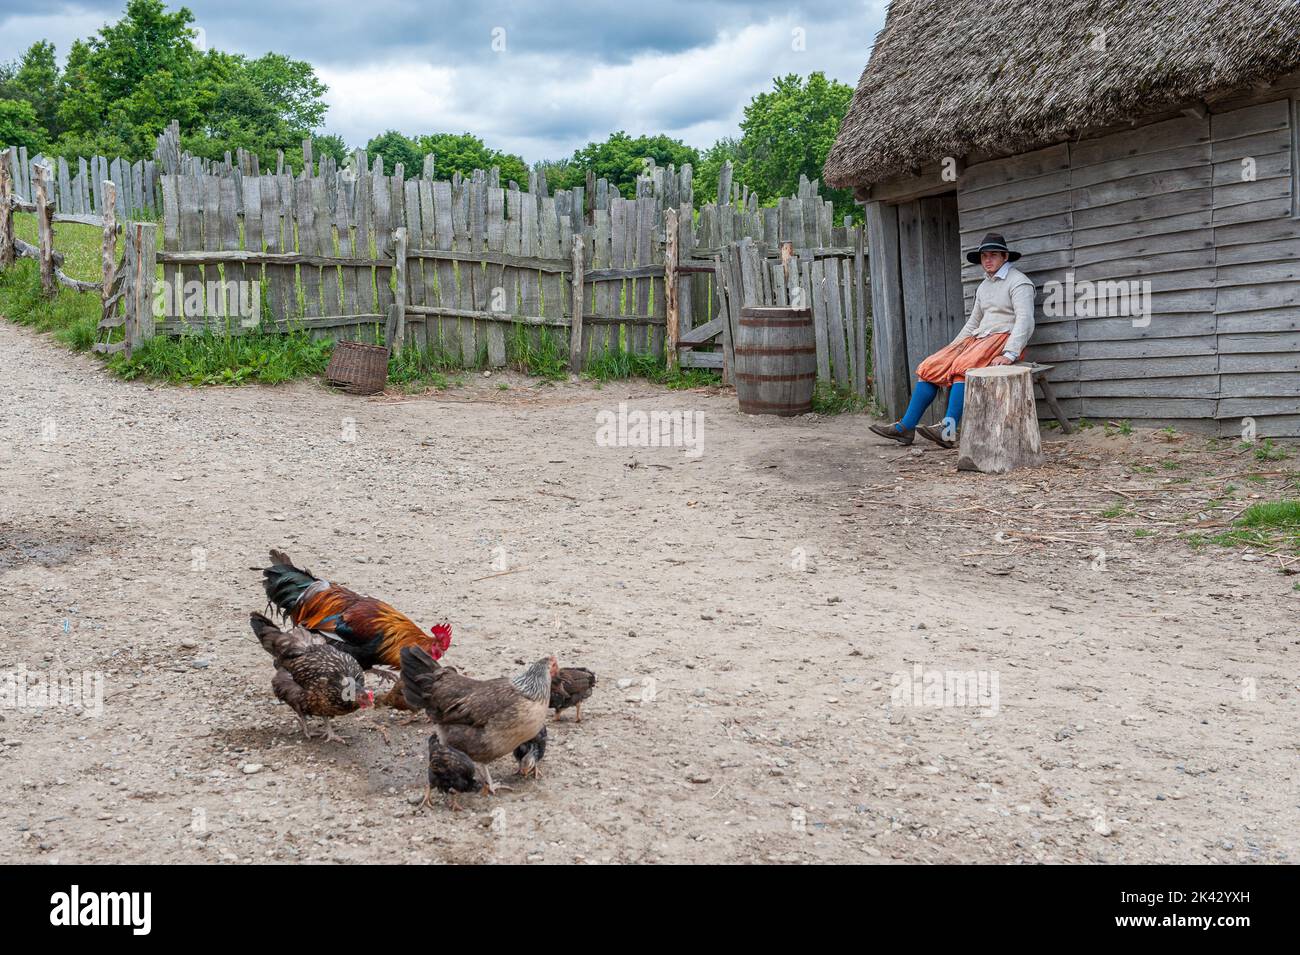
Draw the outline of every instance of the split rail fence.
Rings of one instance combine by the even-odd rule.
[[[104,197],[104,213],[99,216],[55,211],[53,172],[49,166],[39,164],[33,167],[31,186],[35,198],[30,201],[18,196],[12,176],[12,149],[0,150],[0,269],[9,268],[20,256],[37,260],[43,294],[52,298],[60,285],[79,293],[98,293],[101,299],[100,330],[122,327],[124,332],[116,345],[108,346],[107,337],[120,338],[109,334],[96,350],[107,351],[134,347],[152,332],[125,318],[125,303],[119,315],[119,305],[128,295],[126,260],[117,258],[117,239],[122,230],[117,221],[116,184],[108,180],[101,182],[95,192]],[[84,281],[69,276],[64,272],[65,256],[55,249],[55,227],[56,223],[73,223],[101,228],[101,277],[99,281]],[[14,212],[30,212],[35,214],[38,240],[35,246],[17,237],[14,225]],[[142,230],[153,229],[151,224],[131,223],[128,229],[128,238]]]

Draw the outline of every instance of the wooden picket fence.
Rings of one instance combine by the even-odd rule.
[[[817,277],[842,287],[847,276],[857,303],[865,283],[861,229],[832,223],[831,205],[816,195],[816,183],[803,182],[800,194],[765,209],[743,189],[694,213],[691,170],[648,166],[630,200],[603,179],[550,195],[543,177],[534,172],[526,188],[501,184],[497,169],[434,181],[431,160],[411,179],[400,166],[387,176],[378,160],[367,170],[363,152],[339,168],[327,157],[299,174],[257,175],[238,166],[207,173],[193,170],[160,176],[163,201],[162,245],[156,254],[175,305],[156,326],[157,333],[178,334],[206,327],[284,331],[303,328],[315,335],[436,349],[470,366],[503,367],[518,326],[534,344],[542,333],[554,336],[576,371],[604,352],[620,350],[730,373],[730,357],[719,335],[719,281],[714,259],[736,240],[749,237],[766,257],[779,256],[784,243]],[[854,373],[847,337],[842,354],[828,328],[822,367],[828,380],[865,393],[865,373]],[[259,282],[257,320],[235,314],[227,282]]]
[[[102,184],[110,180],[116,187],[112,201],[118,221],[125,221],[129,216],[156,211],[158,205],[156,163],[152,160],[138,160],[133,163],[123,159],[102,157],[47,157],[41,154],[29,156],[26,147],[9,147],[6,166],[17,195],[25,202],[34,202],[38,166],[51,170],[49,197],[59,215],[97,217],[104,214],[107,197]]]

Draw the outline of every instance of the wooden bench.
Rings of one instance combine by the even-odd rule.
[[[1016,363],[1030,369],[1032,382],[1040,388],[1044,400],[1060,424],[1064,434],[1072,434],[1074,430],[1067,416],[1063,413],[1047,375],[1056,366],[1025,361]]]

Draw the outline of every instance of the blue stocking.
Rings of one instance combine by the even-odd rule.
[[[895,426],[896,430],[911,430],[915,428],[923,415],[938,393],[938,386],[923,380],[918,380],[915,384],[909,405],[905,414],[899,423]]]
[[[952,419],[954,431],[960,422],[963,413],[965,382],[956,382],[951,386],[946,417]]]

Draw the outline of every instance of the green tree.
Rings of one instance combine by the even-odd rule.
[[[257,154],[264,164],[272,164],[277,150],[283,150],[295,169],[302,166],[301,143],[323,119],[325,108],[322,98],[326,88],[317,78],[310,64],[272,53],[252,61],[242,56],[212,51],[204,59],[204,82],[210,90],[210,103],[199,125],[183,136],[183,146],[194,154],[210,158],[220,158],[241,148]]]
[[[288,128],[305,136],[309,131],[321,128],[328,107],[322,98],[329,88],[319,80],[312,65],[305,61],[295,60],[281,54],[268,53],[257,59],[243,62],[249,77]]]
[[[550,184],[557,188],[568,188],[585,180],[586,170],[592,170],[597,178],[604,178],[616,185],[624,198],[635,198],[636,179],[645,167],[647,158],[653,158],[658,166],[674,165],[679,168],[686,163],[696,164],[699,160],[699,151],[665,135],[631,137],[625,131],[616,131],[602,142],[592,142],[576,151],[565,171],[564,181]]]
[[[203,65],[217,63],[218,57],[207,57],[193,46],[192,13],[184,6],[174,13],[168,12],[160,0],[129,0],[123,17],[115,23],[106,25],[90,40],[73,42],[65,71],[66,94],[58,111],[70,139],[79,143],[126,144],[132,157],[151,153],[156,134],[174,117],[185,131],[194,129],[214,98],[213,78]]]
[[[418,174],[422,167],[423,151],[416,141],[395,130],[390,130],[370,140],[366,147],[368,161],[373,164],[375,156],[382,156],[385,175],[392,175],[398,162],[402,164],[408,178],[413,174]]]
[[[44,148],[46,142],[44,132],[30,103],[21,99],[0,99],[0,146],[26,147],[30,153]]]
[[[419,147],[422,153],[432,152],[435,157],[435,178],[449,179],[455,171],[467,176],[477,169],[488,169],[495,165],[499,167],[502,184],[514,179],[522,188],[527,186],[529,168],[522,158],[513,154],[508,154],[488,147],[481,138],[467,132],[462,134],[439,133],[422,136],[419,140]]]
[[[543,160],[534,164],[532,168],[545,176],[549,191],[553,193],[558,190],[570,189],[585,183],[585,170],[579,167],[569,158],[554,160]]]
[[[41,40],[31,46],[12,70],[3,94],[8,98],[22,99],[31,105],[47,140],[54,140],[64,131],[58,119],[58,109],[63,95],[62,78],[56,59],[54,44]]]
[[[343,138],[336,134],[312,135],[313,149],[315,156],[319,158],[327,155],[334,159],[335,163],[341,166],[347,159],[349,152],[347,145]]]
[[[722,167],[725,162],[730,161],[733,167],[733,181],[741,181],[735,172],[742,166],[745,156],[742,142],[734,137],[724,137],[701,153],[699,164],[694,167],[693,186],[697,206],[707,202],[715,201]],[[760,201],[768,198],[760,194]]]
[[[55,149],[67,155],[99,153],[137,158],[151,155],[157,135],[173,118],[180,123],[183,147],[202,157],[217,158],[241,148],[257,153],[264,163],[273,162],[277,148],[300,156],[302,140],[322,124],[326,108],[323,98],[326,89],[309,63],[271,52],[257,59],[218,51],[200,51],[194,46],[193,15],[185,6],[170,12],[161,0],[128,0],[123,17],[88,39],[74,42],[62,78],[62,96],[56,111],[61,135]],[[30,74],[37,78],[48,58],[43,51],[36,57],[29,50]],[[9,86],[20,87],[21,65]]]
[[[852,87],[826,78],[822,72],[814,72],[805,81],[795,74],[775,78],[773,91],[758,94],[745,109],[741,124],[742,136],[739,147],[742,154],[737,170],[737,180],[759,194],[761,201],[771,202],[796,192],[801,173],[811,180],[820,178],[823,166],[852,98]],[[820,194],[834,203],[837,222],[843,214],[860,215],[849,190],[830,190],[822,184]]]

